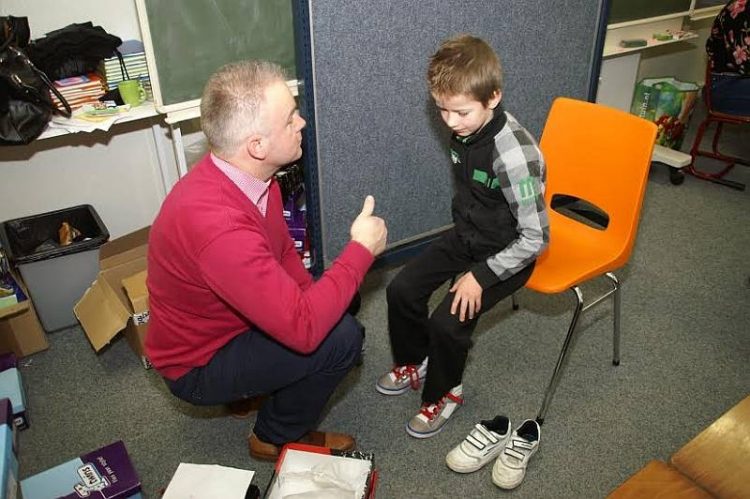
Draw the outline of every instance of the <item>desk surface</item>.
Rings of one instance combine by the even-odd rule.
[[[153,102],[147,101],[139,106],[132,108],[111,125],[112,126],[122,123],[140,120],[156,116],[160,114],[155,108]],[[64,128],[53,127],[49,127],[35,140],[42,140],[54,137],[76,133],[88,133],[99,130],[87,130],[83,129],[77,132],[70,131]],[[91,123],[91,126],[95,126],[95,123]]]

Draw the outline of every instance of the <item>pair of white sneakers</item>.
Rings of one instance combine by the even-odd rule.
[[[537,451],[540,441],[540,425],[533,419],[523,421],[519,427],[512,431],[510,419],[502,415],[490,420],[483,420],[472,429],[462,442],[450,451],[445,458],[449,468],[458,473],[469,473],[477,471],[495,458],[492,473],[492,483],[503,489],[514,489],[523,482],[529,460]]]

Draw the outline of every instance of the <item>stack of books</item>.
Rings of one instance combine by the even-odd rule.
[[[101,64],[99,70],[105,81],[108,90],[114,90],[118,83],[126,79],[136,79],[140,80],[149,100],[152,100],[152,92],[150,79],[147,67],[146,58],[143,43],[138,40],[127,40],[117,49],[122,55],[125,68],[125,72],[121,67],[119,59],[115,56],[110,58],[104,59]]]
[[[68,102],[73,110],[77,109],[86,104],[91,104],[96,103],[105,92],[101,76],[95,73],[90,73],[85,75],[74,76],[54,81],[53,84]],[[62,109],[63,107],[57,96],[50,92],[53,102],[58,108]]]

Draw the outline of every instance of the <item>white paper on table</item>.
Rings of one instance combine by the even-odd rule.
[[[73,112],[71,118],[67,118],[57,115],[53,115],[49,123],[49,128],[59,128],[64,129],[70,133],[85,132],[91,132],[97,130],[107,131],[111,128],[113,124],[122,119],[128,117],[128,113],[124,112],[113,115],[100,121],[91,121],[77,118],[86,111],[80,108]],[[120,106],[126,111],[131,107]]]
[[[184,463],[180,463],[162,498],[163,499],[204,499],[210,497],[226,499],[244,499],[248,488],[254,475],[254,471],[245,470],[217,465],[211,465]]]

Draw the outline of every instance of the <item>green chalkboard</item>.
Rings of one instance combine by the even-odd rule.
[[[608,24],[612,24],[656,17],[678,13],[688,13],[691,5],[691,0],[611,0],[610,8],[610,12]]]
[[[287,70],[289,78],[295,78],[295,49],[292,4],[292,0],[187,0],[183,1],[165,0],[140,0],[138,4],[142,25],[144,21],[141,11],[145,9],[150,36],[144,42],[151,47],[156,68],[161,106],[170,106],[200,98],[205,81],[216,69],[226,63],[244,59],[261,58],[278,63]]]

